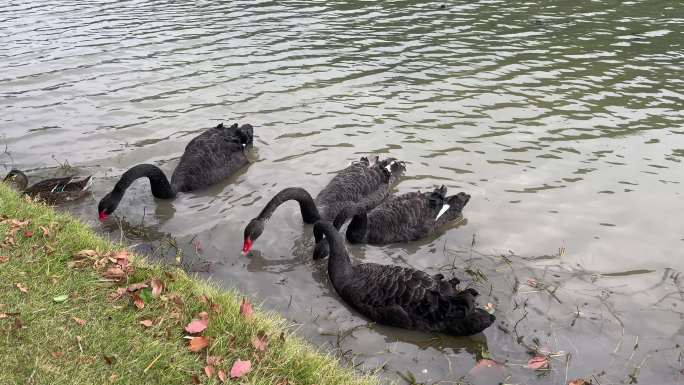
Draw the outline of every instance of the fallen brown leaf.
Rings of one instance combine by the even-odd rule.
[[[9,256],[0,255],[0,263],[4,263],[9,261]]]
[[[62,357],[63,355],[63,353],[59,351],[54,351],[50,353],[53,358],[58,359]]]
[[[160,280],[156,278],[152,278],[150,282],[152,289],[152,297],[156,297],[160,296],[162,292],[164,287],[164,283]]]
[[[118,267],[111,267],[102,275],[106,278],[107,278],[115,280],[122,280],[126,275],[126,273],[122,268]]]
[[[98,253],[94,250],[86,249],[88,250],[83,250],[79,251],[71,257],[83,259],[82,258],[94,257],[98,255]]]
[[[544,356],[535,356],[528,361],[527,368],[535,370],[545,369],[548,368],[548,358]]]
[[[219,380],[223,383],[225,383],[227,378],[226,375],[225,371],[222,369],[221,368],[218,372],[218,376]]]
[[[148,287],[148,284],[145,282],[137,282],[139,283],[130,284],[127,288],[127,289],[129,292],[133,292]]]
[[[136,292],[132,294],[133,300],[135,307],[139,309],[143,309],[145,306],[143,299],[140,296],[137,292]]]
[[[268,336],[264,332],[260,331],[257,335],[253,336],[252,335],[251,342],[253,347],[258,351],[265,351],[267,346]]]
[[[33,231],[27,230],[25,231],[24,231],[23,235],[25,238],[29,238],[33,236]]]
[[[193,247],[195,248],[195,252],[199,254],[202,253],[203,249],[201,244],[199,240],[195,239],[193,239],[192,242]]]
[[[112,365],[116,362],[116,358],[113,356],[108,356],[103,354],[103,357],[105,361],[108,365]]]
[[[222,357],[218,356],[207,356],[206,360],[206,364],[209,365],[213,366],[217,365],[222,361]]]
[[[251,319],[253,316],[253,310],[252,306],[250,302],[244,298],[243,297],[239,312],[243,316],[247,319]]]
[[[208,324],[208,320],[206,319],[198,319],[200,320],[195,319],[185,326],[185,330],[189,333],[194,334],[199,333],[203,331],[207,328]]]
[[[82,319],[76,317],[72,317],[72,318],[78,325],[83,326],[86,324],[86,321]]]
[[[38,227],[42,230],[43,234],[43,236],[49,236],[50,234],[50,232],[48,228],[44,226],[43,226]]]
[[[16,283],[15,285],[19,290],[19,291],[23,293],[27,293],[28,292],[28,288],[24,285],[21,283]]]
[[[124,288],[120,287],[116,289],[116,291],[111,293],[107,295],[108,300],[113,301],[120,299],[126,292],[126,288]]]
[[[208,365],[204,367],[204,371],[206,375],[208,378],[212,378],[215,372],[214,366]]]
[[[568,385],[589,385],[591,384],[587,382],[583,379],[575,379],[568,382]]]
[[[251,371],[251,362],[248,360],[244,361],[237,359],[239,360],[236,360],[231,369],[230,374],[231,378],[239,378],[243,376]]]
[[[210,341],[210,338],[205,336],[201,336],[197,337],[193,337],[190,341],[188,347],[191,352],[198,352],[207,347]]]
[[[147,319],[139,321],[140,324],[144,326],[149,328],[149,327],[153,326],[153,320]]]
[[[19,330],[23,328],[24,328],[24,324],[22,320],[18,317],[16,317],[14,321],[14,323],[15,329]]]

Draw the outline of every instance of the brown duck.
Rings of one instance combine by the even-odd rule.
[[[82,198],[87,194],[92,180],[92,176],[88,176],[80,179],[75,176],[47,179],[34,184],[28,188],[28,178],[21,170],[12,169],[3,180],[3,181],[17,190],[29,196],[40,200],[52,205],[56,205]]]

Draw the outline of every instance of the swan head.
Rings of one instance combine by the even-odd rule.
[[[243,244],[242,253],[244,254],[248,253],[251,249],[254,241],[262,234],[265,226],[265,221],[261,219],[253,218],[245,228],[244,233],[244,240]]]
[[[110,192],[104,197],[99,201],[98,208],[99,220],[103,221],[116,210],[121,198],[118,198]]]
[[[328,243],[324,238],[323,240],[316,242],[313,253],[313,259],[315,260],[324,258],[328,256],[329,252],[329,247]]]
[[[469,201],[471,197],[472,196],[468,194],[463,192],[459,192],[457,195],[452,196],[447,199],[449,205],[456,208],[460,211],[464,210],[463,209]]]

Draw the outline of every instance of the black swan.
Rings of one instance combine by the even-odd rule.
[[[73,176],[43,180],[28,187],[28,178],[21,170],[13,169],[6,176],[2,181],[9,184],[19,191],[27,195],[45,202],[52,205],[56,205],[79,199],[88,194],[92,181],[92,176],[88,176],[79,179]]]
[[[312,224],[321,219],[332,221],[341,210],[351,205],[356,205],[370,209],[381,203],[389,193],[390,188],[405,169],[404,163],[391,158],[380,160],[376,156],[372,163],[368,158],[363,157],[338,173],[320,192],[314,200],[306,190],[297,187],[283,189],[271,199],[257,217],[252,219],[245,228],[244,233],[243,253],[247,253],[252,247],[253,243],[263,232],[265,224],[279,206],[288,200],[296,200],[299,204],[304,223]],[[319,252],[325,256],[327,247],[319,247]]]
[[[470,288],[463,290],[457,289],[458,279],[445,280],[442,274],[431,276],[422,271],[405,267],[365,263],[352,265],[341,236],[331,223],[324,221],[317,221],[314,226],[314,236],[318,242],[325,236],[329,244],[330,254],[328,264],[328,272],[332,285],[343,300],[368,318],[380,324],[404,328],[446,333],[451,335],[464,336],[479,333],[494,323],[495,317],[484,310],[476,307],[475,298],[478,294],[476,290]]]
[[[456,195],[447,196],[447,188],[443,185],[430,193],[412,192],[397,196],[390,196],[378,206],[369,211],[365,208],[355,205],[346,207],[339,212],[332,224],[339,230],[349,217],[354,217],[346,230],[346,238],[351,243],[387,244],[389,243],[414,241],[434,233],[441,227],[461,216],[462,210],[469,200],[471,195],[461,192]],[[324,257],[317,248],[314,252],[316,257]]]
[[[99,220],[104,220],[116,209],[126,190],[137,178],[145,177],[149,179],[153,196],[157,198],[166,199],[174,198],[178,192],[187,192],[207,187],[228,177],[240,168],[250,163],[243,149],[253,142],[253,126],[245,124],[238,128],[237,124],[227,127],[221,124],[207,130],[190,141],[187,145],[178,165],[172,175],[170,183],[162,171],[156,166],[149,164],[140,164],[131,168],[124,173],[111,192],[106,195],[98,204]]]

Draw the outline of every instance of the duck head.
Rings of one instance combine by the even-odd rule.
[[[18,191],[24,191],[28,186],[28,177],[21,171],[16,169],[12,169],[6,176],[3,181],[11,186]]]

